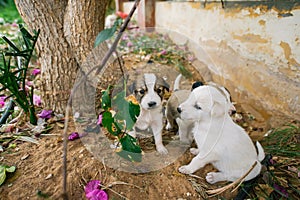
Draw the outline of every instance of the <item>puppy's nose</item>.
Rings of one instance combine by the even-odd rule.
[[[179,113],[183,112],[181,111],[183,110],[179,107],[177,107],[178,114]]]
[[[154,107],[157,103],[153,101],[152,101],[148,103],[149,108],[150,107]]]

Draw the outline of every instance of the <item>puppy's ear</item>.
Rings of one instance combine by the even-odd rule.
[[[128,89],[131,95],[132,94],[133,94],[136,89],[136,81],[134,81],[130,86],[129,84]]]
[[[158,77],[156,83],[158,86],[162,86],[165,90],[169,92],[170,86],[169,85],[163,78],[159,77],[159,79]]]
[[[220,117],[224,116],[226,112],[225,105],[219,102],[214,102],[213,107],[212,105],[211,116],[216,117]]]
[[[196,88],[204,85],[203,82],[199,81],[197,81],[193,83],[191,91],[192,91]]]

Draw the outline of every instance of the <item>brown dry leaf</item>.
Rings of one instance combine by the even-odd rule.
[[[273,190],[273,188],[266,184],[259,184],[259,186],[255,187],[256,192],[254,192],[258,195],[256,196],[262,197],[267,196],[265,195],[269,196]]]

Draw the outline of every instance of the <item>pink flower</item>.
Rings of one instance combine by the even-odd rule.
[[[101,113],[98,117],[97,125],[101,125],[102,123],[102,121],[103,117]]]
[[[33,97],[33,104],[37,106],[41,106],[41,97],[37,95],[34,94]]]
[[[123,35],[122,40],[128,40],[129,39],[128,35]]]
[[[166,55],[167,53],[167,51],[165,50],[163,50],[159,53],[162,55]]]
[[[4,96],[0,96],[0,108],[3,108],[5,104],[5,101],[6,97]]]
[[[108,196],[106,192],[100,189],[100,183],[102,183],[98,180],[92,180],[85,186],[85,190],[86,198],[89,200],[108,200]]]
[[[10,25],[13,27],[18,27],[18,24],[15,22],[14,22]]]
[[[129,41],[127,43],[127,47],[132,47],[133,45],[133,43]]]
[[[34,69],[33,69],[31,73],[33,73],[31,74],[35,76],[41,73],[41,70],[36,68]]]

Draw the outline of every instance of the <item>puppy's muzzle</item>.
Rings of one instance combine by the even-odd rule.
[[[179,107],[177,107],[178,114],[179,113],[183,112],[181,111],[183,110]]]
[[[156,106],[158,104],[156,102],[152,101],[148,103],[149,108],[152,108]]]

